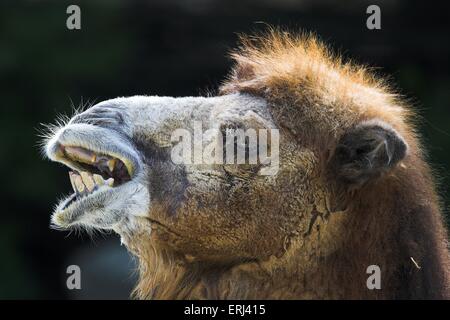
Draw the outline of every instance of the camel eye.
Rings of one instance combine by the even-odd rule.
[[[256,164],[257,160],[257,152],[258,148],[257,131],[253,129],[245,129],[239,126],[228,126],[222,128],[221,132],[223,149],[223,164]]]

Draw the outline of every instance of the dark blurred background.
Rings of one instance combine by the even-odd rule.
[[[57,114],[71,112],[71,100],[76,107],[83,103],[136,94],[181,96],[204,94],[217,88],[231,65],[226,53],[237,43],[237,33],[265,30],[265,23],[295,29],[314,31],[346,56],[379,68],[378,73],[390,76],[392,81],[422,115],[421,128],[430,159],[436,171],[445,208],[449,206],[450,132],[450,78],[449,65],[450,49],[449,36],[450,32],[449,11],[435,2],[398,0],[381,1],[349,0],[248,0],[226,1],[221,0],[85,1],[0,1],[0,156],[1,183],[0,262],[0,298],[59,298],[127,298],[135,280],[134,263],[116,235],[90,235],[55,231],[49,228],[49,218],[57,198],[71,191],[66,169],[44,160],[40,155],[38,145],[39,124],[53,122]],[[69,291],[66,287],[66,267],[72,264],[80,265],[82,274],[82,290]],[[381,7],[381,30],[366,29],[366,7],[375,3]],[[81,30],[66,29],[66,9],[72,3],[81,7]]]

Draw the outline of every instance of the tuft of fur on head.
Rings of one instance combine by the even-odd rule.
[[[139,281],[133,296],[145,299],[410,299],[427,298],[450,298],[450,258],[448,254],[447,237],[434,184],[411,119],[415,116],[383,80],[380,80],[366,67],[347,62],[333,53],[312,34],[291,35],[287,32],[272,29],[262,36],[241,37],[241,46],[231,56],[236,61],[228,79],[221,87],[222,97],[126,97],[103,102],[68,125],[75,133],[64,141],[80,140],[80,146],[98,153],[121,154],[123,159],[134,163],[138,174],[126,184],[97,195],[98,203],[108,204],[100,208],[90,201],[72,204],[77,208],[62,217],[81,212],[86,224],[111,229],[121,235],[121,241],[139,259]],[[222,128],[232,116],[241,120],[254,111],[270,121],[270,127],[280,129],[280,171],[275,176],[242,178],[241,172],[175,167],[163,151],[168,145],[165,137],[174,128],[191,120],[213,120],[211,125]],[[365,267],[375,264],[382,270],[383,290],[367,290]],[[49,128],[51,139],[58,139],[60,124]],[[98,121],[98,110],[110,113],[109,121]],[[108,199],[102,200],[98,196],[108,194]],[[55,220],[62,226],[65,220]]]
[[[239,92],[264,97],[277,123],[304,144],[314,148],[318,155],[325,150],[324,161],[328,161],[326,155],[333,152],[341,137],[362,123],[384,123],[402,137],[407,148],[407,156],[382,179],[373,181],[370,185],[344,195],[351,200],[354,222],[345,241],[346,245],[336,258],[336,265],[345,261],[358,261],[359,265],[370,265],[370,261],[380,261],[380,265],[391,269],[385,273],[385,281],[389,278],[406,288],[395,293],[393,297],[427,297],[450,298],[450,261],[448,253],[448,240],[431,171],[426,162],[415,127],[416,115],[389,86],[386,82],[374,75],[369,68],[344,61],[342,57],[332,53],[315,35],[304,33],[297,35],[271,28],[266,34],[255,36],[242,36],[240,48],[230,54],[235,64],[228,78],[220,88],[221,95]],[[418,272],[408,264],[412,257],[420,259],[427,267]],[[392,247],[392,240],[397,243],[398,248],[392,249],[389,255],[382,247]],[[358,254],[354,250],[358,247],[370,248]],[[369,224],[373,227],[367,233],[360,233]],[[405,280],[398,279],[398,274],[405,273]],[[332,270],[322,278],[331,277]],[[363,295],[352,293],[359,297]]]
[[[334,121],[328,121],[332,126],[324,129],[330,131],[337,131],[341,128],[353,125],[357,121],[376,118],[395,125],[397,130],[401,130],[404,122],[410,122],[414,117],[411,111],[406,108],[400,97],[392,90],[384,79],[377,77],[368,66],[357,65],[352,60],[344,61],[342,56],[334,53],[314,34],[305,32],[293,34],[279,29],[270,29],[266,33],[255,36],[240,36],[240,46],[230,54],[235,64],[230,74],[220,89],[221,95],[236,92],[247,92],[263,96],[269,99],[279,98],[291,101],[287,104],[300,106],[305,105],[318,105],[317,110],[302,110],[302,117],[317,119],[319,124],[321,117],[335,117]],[[284,110],[285,106],[277,101],[273,101],[281,110],[277,111],[279,117],[284,117],[288,110]],[[317,112],[309,115],[308,112]]]
[[[256,90],[270,84],[275,85],[280,81],[286,82],[293,86],[304,85],[317,90],[324,89],[330,86],[329,80],[337,80],[332,85],[343,88],[350,83],[363,86],[377,91],[381,94],[385,94],[387,86],[384,81],[376,77],[368,71],[367,67],[357,65],[351,62],[344,62],[342,57],[332,52],[318,37],[311,33],[300,32],[295,34],[277,29],[270,29],[266,34],[249,36],[241,35],[239,48],[230,54],[236,65],[229,78],[222,87],[222,92],[241,90],[245,88]],[[336,82],[343,79],[345,82]]]

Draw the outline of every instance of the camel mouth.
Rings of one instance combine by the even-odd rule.
[[[80,171],[86,188],[89,190],[93,183],[102,182],[101,180],[105,180],[112,186],[119,185],[131,180],[132,173],[130,169],[128,169],[124,162],[120,159],[111,155],[99,153],[82,147],[61,146],[61,151],[65,159],[72,163],[77,167],[82,169]],[[85,179],[86,175],[83,175],[83,172],[88,173],[90,177]],[[71,181],[76,181],[75,177]],[[73,189],[77,192],[76,188]]]
[[[79,146],[67,145],[57,142],[52,148],[54,159],[58,162],[63,164],[69,168],[69,179],[74,192],[59,203],[52,218],[52,222],[54,226],[65,229],[74,224],[79,223],[83,216],[100,208],[107,208],[111,200],[115,198],[127,188],[126,186],[134,180],[137,176],[136,167],[132,165],[127,165],[137,160],[126,157],[126,153],[119,153],[117,157],[115,152],[98,152],[91,149]]]
[[[45,147],[46,156],[51,160],[62,164],[69,168],[69,178],[74,192],[58,203],[51,218],[52,224],[56,227],[65,229],[75,225],[96,226],[100,228],[109,228],[118,222],[123,217],[121,213],[128,208],[121,208],[120,203],[129,201],[129,206],[133,208],[134,198],[139,192],[143,174],[143,163],[137,150],[128,137],[117,131],[87,124],[69,124],[55,132],[46,142]]]
[[[75,202],[89,196],[93,195],[104,186],[115,188],[131,180],[131,172],[126,166],[124,162],[118,158],[107,154],[97,153],[91,150],[81,147],[64,146],[60,145],[59,147],[62,158],[71,164],[71,167],[80,168],[74,171],[69,171],[69,177],[74,193],[68,199],[61,209],[65,209]]]

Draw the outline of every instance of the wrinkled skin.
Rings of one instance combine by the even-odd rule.
[[[121,236],[122,241],[139,259],[140,280],[134,293],[140,298],[251,298],[393,299],[450,298],[450,264],[446,232],[429,168],[424,160],[408,108],[385,87],[362,68],[350,67],[329,56],[328,51],[313,38],[289,38],[284,34],[274,33],[257,46],[247,43],[241,53],[233,55],[236,63],[228,80],[221,88],[221,96],[180,98],[135,96],[104,101],[74,116],[68,123],[58,127],[49,134],[45,150],[51,160],[63,163],[75,171],[96,171],[77,162],[73,157],[97,164],[98,159],[112,159],[122,167],[103,178],[114,178],[114,184],[102,183],[83,196],[73,195],[60,203],[52,216],[52,223],[59,228],[83,227],[113,230]],[[203,136],[203,147],[221,143],[218,133],[226,133],[230,129],[279,130],[279,141],[270,137],[268,150],[279,150],[279,165],[275,169],[266,162],[238,164],[211,164],[207,152],[201,164],[173,162],[173,151],[177,145],[171,135],[180,128],[195,134],[199,122],[203,131],[214,130]],[[383,290],[368,290],[366,267],[376,264],[382,270]],[[243,151],[247,146],[237,144]]]
[[[75,201],[63,200],[52,216],[52,223],[60,228],[83,227],[115,230],[133,253],[139,257],[141,265],[141,280],[137,291],[141,298],[336,298],[372,296],[365,286],[364,267],[377,262],[392,269],[395,275],[396,264],[390,264],[390,257],[377,258],[365,249],[356,249],[367,233],[359,233],[360,227],[379,219],[390,219],[393,202],[375,199],[393,187],[383,187],[381,177],[392,171],[407,154],[407,144],[391,126],[380,120],[361,121],[330,138],[315,131],[313,123],[308,124],[294,135],[274,121],[271,110],[265,100],[249,94],[230,94],[216,97],[191,97],[181,98],[137,96],[104,101],[75,116],[51,136],[46,147],[48,158],[63,163],[75,170],[83,169],[61,151],[61,147],[81,147],[96,153],[117,158],[126,166],[131,179],[113,187],[104,185]],[[210,128],[222,133],[231,128],[278,129],[280,133],[279,150],[279,168],[270,175],[260,174],[269,164],[208,164],[204,161],[200,164],[174,163],[171,153],[176,143],[172,138],[173,131],[182,128],[193,133],[195,124],[201,122],[203,132]],[[393,243],[380,226],[380,233],[368,233],[368,249],[373,250],[373,237],[377,243]],[[343,268],[350,268],[360,292],[352,290],[349,280],[340,285],[338,280]],[[218,143],[217,133],[203,136],[203,145]],[[389,292],[388,297],[407,296],[409,288],[403,293]],[[370,196],[375,207],[364,209],[364,203]],[[359,201],[352,195],[359,191],[366,192]],[[377,187],[371,187],[370,181],[380,181]],[[349,260],[361,255],[360,262]],[[184,289],[189,280],[192,289]],[[294,274],[300,280],[290,281]],[[151,288],[171,288],[164,291]],[[383,244],[379,254],[383,257]],[[400,261],[409,261],[407,256]]]
[[[154,229],[153,240],[197,259],[218,260],[226,262],[249,259],[262,259],[282,253],[292,236],[309,232],[311,221],[319,215],[328,215],[327,200],[327,189],[318,175],[321,170],[318,157],[312,150],[292,141],[282,134],[280,138],[280,168],[275,176],[258,174],[265,165],[201,164],[174,164],[171,160],[171,135],[175,129],[182,128],[193,131],[193,120],[202,121],[203,131],[212,128],[276,128],[264,100],[247,95],[234,94],[218,97],[204,98],[132,97],[104,101],[73,117],[48,143],[47,152],[51,159],[64,162],[55,150],[55,145],[82,146],[96,152],[114,155],[128,164],[132,171],[132,180],[116,188],[106,187],[63,210],[57,209],[52,218],[53,224],[66,228],[76,225],[115,230],[122,236],[124,243],[137,229],[149,227],[142,221],[146,220],[160,227]],[[304,209],[300,212],[292,211],[292,206]],[[75,165],[66,160],[66,164],[76,169]]]

